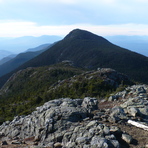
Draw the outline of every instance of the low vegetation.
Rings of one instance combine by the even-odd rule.
[[[103,73],[99,73],[99,71],[92,71],[86,72],[86,70],[70,66],[71,63],[64,62],[62,63],[51,66],[48,66],[36,68],[29,68],[19,71],[12,76],[3,87],[0,92],[0,124],[4,121],[13,119],[14,116],[21,115],[25,115],[30,113],[37,107],[50,100],[60,98],[66,97],[75,98],[82,98],[86,96],[101,98],[107,96],[118,88],[126,85],[130,84],[130,80],[117,80],[111,84],[109,78],[107,79],[109,72]]]

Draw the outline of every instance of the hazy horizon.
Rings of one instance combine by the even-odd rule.
[[[8,51],[13,53],[16,54],[23,52],[30,48],[34,48],[43,44],[47,44],[55,42],[64,38],[65,37],[57,36],[43,35],[38,37],[32,36],[12,37],[0,37],[0,51],[5,50],[3,51]],[[119,35],[116,35],[112,36],[102,36],[114,44],[119,46],[130,50],[141,54],[147,56],[148,56],[148,36],[139,36],[135,35],[133,36]]]

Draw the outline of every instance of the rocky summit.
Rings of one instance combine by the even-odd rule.
[[[50,101],[45,103],[43,106],[37,107],[35,111],[31,114],[27,116],[18,116],[13,119],[13,121],[7,121],[3,123],[0,127],[0,131],[1,147],[10,147],[41,148],[45,147],[50,148],[113,148],[144,147],[146,148],[148,145],[147,139],[148,131],[135,127],[128,122],[129,120],[147,126],[148,122],[148,85],[134,85],[129,87],[128,87],[123,91],[111,95],[107,100],[103,100],[99,101],[95,98],[86,97],[83,99],[77,99],[63,98]]]

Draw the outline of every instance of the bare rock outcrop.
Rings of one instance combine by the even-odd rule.
[[[71,148],[75,147],[76,148],[119,148],[123,146],[123,143],[127,145],[132,144],[134,140],[132,136],[113,124],[116,123],[129,125],[128,120],[130,120],[141,123],[147,125],[148,121],[148,89],[147,85],[134,85],[125,89],[125,90],[113,95],[120,96],[114,100],[110,100],[104,103],[116,103],[116,105],[111,107],[101,107],[101,101],[98,106],[98,100],[95,98],[86,97],[83,99],[77,99],[63,98],[50,101],[39,107],[31,114],[27,116],[19,116],[15,117],[13,121],[7,121],[3,123],[0,127],[0,138],[1,144],[14,144],[21,145],[25,144],[26,147],[31,145],[35,148],[35,145],[42,147],[48,147],[57,148],[55,147]]]

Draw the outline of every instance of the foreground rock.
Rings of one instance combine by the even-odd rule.
[[[110,127],[100,123],[96,120],[92,120],[92,112],[98,109],[98,103],[97,99],[93,98],[87,98],[82,99],[77,99],[73,100],[68,98],[55,100],[47,102],[42,106],[37,108],[32,114],[27,116],[15,117],[12,122],[7,121],[0,126],[1,136],[1,141],[7,141],[7,143],[16,144],[23,144],[23,143],[42,146],[53,147],[66,147],[70,148],[75,147],[95,148],[102,147],[119,147],[120,145],[115,136],[114,133],[118,131],[120,133],[122,132],[118,128]],[[114,128],[116,130],[111,130]]]
[[[30,115],[26,116],[15,117],[13,121],[9,122],[9,121],[4,122],[0,127],[0,133],[1,145],[8,145],[13,144],[21,146],[30,147],[31,144],[35,148],[36,146],[45,147],[57,148],[61,147],[66,148],[112,148],[128,147],[133,143],[135,139],[129,134],[122,130],[118,127],[113,124],[120,124],[120,125],[124,124],[129,126],[127,122],[129,120],[133,120],[137,122],[143,123],[146,125],[148,121],[148,87],[145,85],[136,85],[126,88],[125,90],[114,95],[112,98],[116,98],[116,100],[103,101],[99,103],[99,109],[98,106],[98,102],[96,98],[91,98],[87,97],[83,99],[74,99],[64,98],[51,101],[47,102],[42,107],[37,107],[35,111]],[[103,103],[111,103],[112,106],[103,107]]]
[[[148,86],[146,85],[134,85],[132,86],[127,88],[122,92],[117,93],[116,96],[120,96],[120,100],[122,101],[118,107],[117,106],[112,109],[110,116],[111,114],[111,117],[114,112],[114,116],[117,120],[117,117],[120,121],[125,119],[128,120],[130,119],[140,121],[148,122]]]

